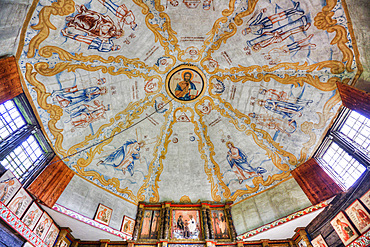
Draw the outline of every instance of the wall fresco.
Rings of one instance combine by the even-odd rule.
[[[340,101],[335,82],[349,83],[361,73],[355,55],[356,48],[347,25],[346,11],[341,1],[270,1],[266,0],[252,1],[231,0],[227,1],[135,1],[111,0],[87,1],[83,0],[49,1],[35,1],[20,42],[18,59],[29,99],[34,103],[39,118],[57,154],[80,176],[132,203],[144,201],[178,200],[188,194],[191,200],[239,201],[274,186],[290,176],[290,171],[310,157],[339,108]],[[188,71],[201,71],[204,75],[204,93],[197,92],[183,83],[180,90],[190,90],[182,96],[172,96],[166,89],[166,76],[180,66],[187,66]],[[184,100],[174,100],[184,96]]]

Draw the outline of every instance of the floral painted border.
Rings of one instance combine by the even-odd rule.
[[[237,240],[243,240],[250,237],[270,229],[290,221],[318,210],[325,207],[329,205],[328,201],[326,201],[316,205],[308,207],[302,210],[289,215],[257,228],[253,230],[247,232],[243,234],[237,236]]]
[[[349,245],[347,246],[350,247],[365,247],[370,246],[370,230],[369,230],[363,234]]]
[[[124,233],[110,227],[106,225],[100,223],[82,215],[77,213],[62,206],[58,204],[54,204],[54,205],[52,209],[70,217],[87,224],[112,234],[122,238],[126,240],[130,240],[133,238],[129,235]]]
[[[1,202],[0,203],[0,218],[1,218],[11,227],[15,230],[30,243],[34,246],[37,247],[48,247],[34,232],[30,230],[28,226],[27,226],[10,210]]]

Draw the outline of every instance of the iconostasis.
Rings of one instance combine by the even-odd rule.
[[[133,238],[139,242],[157,242],[164,239],[168,242],[193,243],[199,242],[204,244],[204,241],[211,239],[217,240],[219,242],[231,242],[235,241],[235,233],[230,212],[230,204],[200,203],[179,204],[166,202],[160,204],[140,203],[139,206]]]

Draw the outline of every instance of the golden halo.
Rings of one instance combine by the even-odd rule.
[[[205,93],[207,85],[207,81],[205,76],[203,72],[197,67],[192,65],[186,64],[182,64],[173,69],[167,74],[166,79],[166,90],[169,96],[173,98],[176,101],[182,103],[188,103],[193,102],[199,99]],[[188,99],[184,99],[177,97],[175,92],[178,84],[183,79],[186,72],[189,72],[192,80],[195,80],[197,90],[195,98]]]
[[[181,75],[184,80],[184,75],[187,71],[188,72],[192,75],[191,76],[190,80],[194,78],[194,75],[192,71],[190,70],[184,70]]]

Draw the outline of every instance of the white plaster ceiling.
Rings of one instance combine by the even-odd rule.
[[[25,31],[21,37],[19,64],[30,97],[47,135],[56,152],[70,168],[82,177],[132,203],[144,200],[154,202],[169,200],[177,201],[200,200],[222,201],[227,200],[239,201],[270,188],[290,176],[290,171],[310,157],[321,140],[341,104],[335,85],[337,80],[348,84],[358,73],[356,51],[347,24],[345,10],[340,1],[264,1],[208,1],[204,0],[164,1],[51,1],[45,0],[32,7]],[[182,72],[192,70],[198,98],[180,102],[166,90],[166,78],[175,68],[182,68]],[[174,73],[172,91],[182,79],[181,73]],[[203,75],[204,93],[200,94],[201,76],[195,76],[196,72]]]

